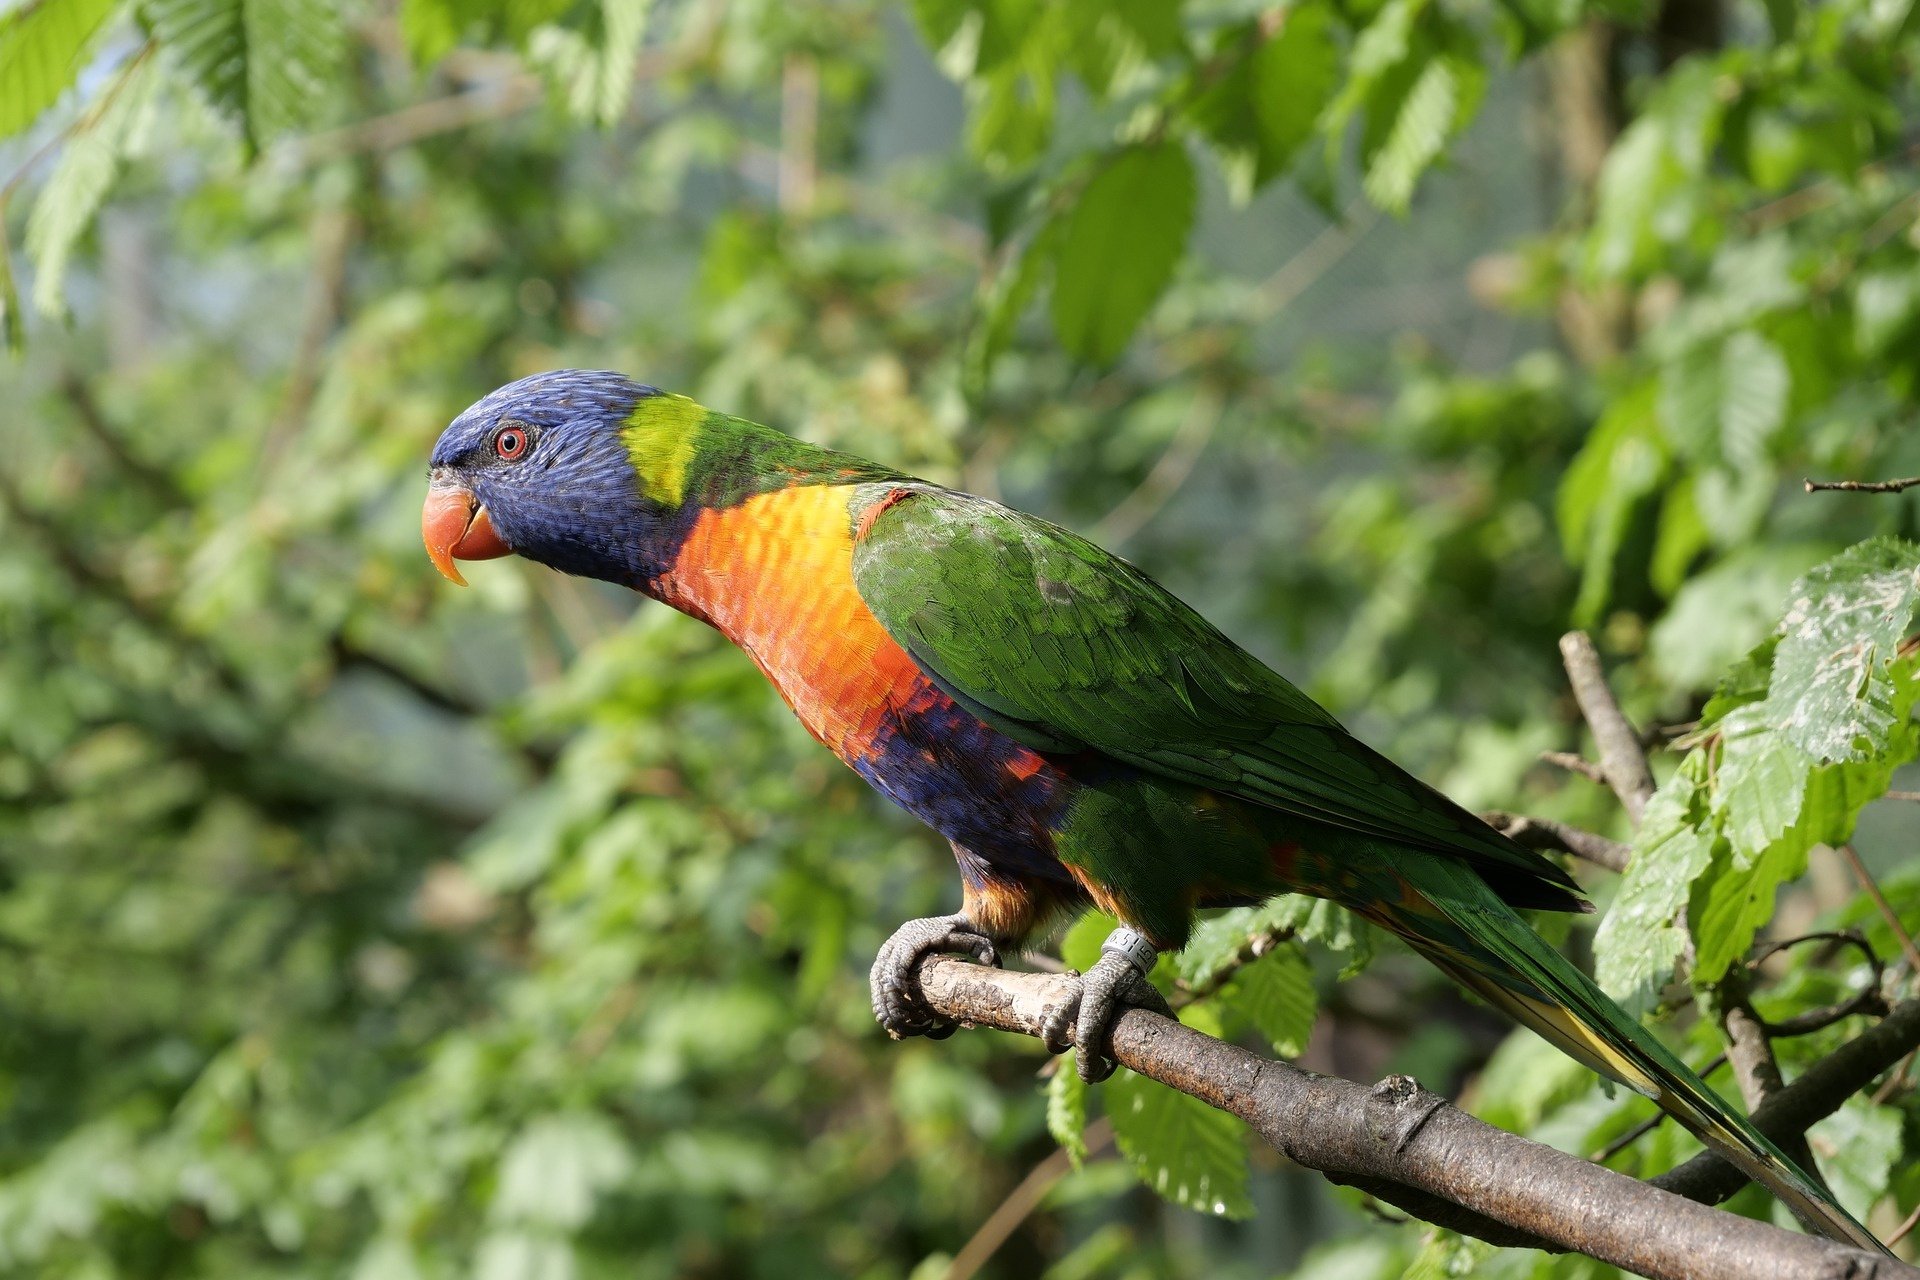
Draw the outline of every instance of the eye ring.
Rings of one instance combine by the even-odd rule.
[[[529,447],[528,433],[523,427],[509,424],[502,427],[494,434],[493,449],[497,456],[506,461],[514,461],[523,456]]]

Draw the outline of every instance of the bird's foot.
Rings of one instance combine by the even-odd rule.
[[[926,1008],[919,990],[917,975],[921,960],[936,952],[970,955],[979,963],[999,968],[1000,959],[992,941],[962,912],[946,916],[912,919],[902,924],[880,948],[870,972],[870,988],[874,1015],[890,1037],[897,1040],[916,1035],[942,1040],[953,1033],[955,1027]]]
[[[1049,1050],[1056,1054],[1077,1046],[1076,1064],[1082,1079],[1091,1084],[1111,1077],[1118,1064],[1108,1055],[1113,1027],[1124,1005],[1151,1009],[1172,1016],[1172,1009],[1147,977],[1159,954],[1143,935],[1123,925],[1113,931],[1103,943],[1101,958],[1079,981],[1076,991],[1047,1011],[1041,1037]]]

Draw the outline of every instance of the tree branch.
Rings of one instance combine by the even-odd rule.
[[[1499,809],[1481,813],[1482,819],[1514,841],[1528,848],[1543,851],[1563,851],[1615,872],[1625,872],[1633,852],[1628,845],[1557,820],[1516,814]]]
[[[1852,1247],[1732,1215],[1498,1129],[1463,1113],[1406,1077],[1393,1077],[1371,1088],[1261,1057],[1147,1010],[1127,1009],[1115,1024],[1112,1052],[1124,1066],[1241,1118],[1288,1158],[1425,1219],[1502,1244],[1577,1251],[1657,1280],[1744,1280],[1763,1275],[1780,1280],[1920,1280],[1920,1269]],[[935,955],[922,962],[918,975],[924,1001],[935,1013],[966,1025],[1037,1036],[1048,1007],[1067,996],[1072,980],[1063,976],[1005,972]],[[1920,1040],[1920,1001],[1915,1001],[1778,1093],[1761,1109],[1774,1115],[1773,1133],[1786,1132],[1781,1117],[1819,1119]]]
[[[1920,477],[1910,477],[1877,482],[1849,480],[1829,481],[1815,481],[1809,478],[1802,481],[1806,492],[1834,491],[1880,493],[1897,493],[1920,485]]]
[[[1751,1116],[1755,1128],[1776,1141],[1793,1134],[1804,1134],[1812,1125],[1837,1111],[1847,1098],[1864,1089],[1920,1045],[1920,998],[1899,1003],[1883,1020],[1808,1069],[1800,1077],[1768,1098]],[[1704,1153],[1651,1180],[1651,1184],[1691,1199],[1709,1203],[1723,1202],[1748,1182],[1744,1175],[1711,1153]]]
[[[1572,689],[1584,717],[1594,735],[1600,756],[1600,767],[1606,779],[1623,804],[1634,827],[1638,827],[1647,801],[1656,789],[1639,736],[1621,710],[1609,686],[1597,652],[1589,636],[1576,630],[1561,637],[1560,647]]]

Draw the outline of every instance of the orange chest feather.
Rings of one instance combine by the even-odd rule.
[[[682,546],[673,568],[655,587],[663,601],[709,622],[752,657],[814,736],[849,762],[868,751],[886,713],[926,694],[931,685],[906,654],[885,632],[857,594],[852,575],[853,537],[849,523],[847,487],[822,485],[758,496],[732,508],[703,512]]]

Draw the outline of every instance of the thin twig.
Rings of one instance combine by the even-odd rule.
[[[1597,1163],[1605,1163],[1671,1118],[1667,1112],[1657,1109],[1655,1114],[1625,1132],[1592,1157]],[[1710,1060],[1698,1073],[1702,1080],[1708,1079],[1728,1062],[1727,1054],[1723,1051]]]
[[[1919,1051],[1909,1053],[1875,1090],[1870,1096],[1870,1101],[1877,1105],[1883,1105],[1904,1088]]]
[[[1865,937],[1856,929],[1810,933],[1772,943],[1757,953],[1746,965],[1751,972],[1765,960],[1780,951],[1812,941],[1832,941],[1851,946],[1860,952],[1870,967],[1869,978],[1854,995],[1845,1000],[1800,1013],[1779,1021],[1759,1019],[1767,1034],[1774,1038],[1793,1038],[1824,1029],[1848,1017],[1863,1014],[1885,1015],[1889,1009],[1884,992],[1884,966]]]
[[[1518,844],[1537,850],[1567,852],[1612,871],[1624,872],[1630,862],[1632,851],[1630,846],[1601,835],[1555,820],[1495,810],[1484,812],[1479,816]]]
[[[1750,1004],[1751,968],[1735,965],[1721,981],[1716,992],[1720,1002],[1719,1019],[1737,1086],[1749,1112],[1756,1111],[1785,1086],[1766,1026]],[[1804,1133],[1782,1135],[1778,1141],[1782,1150],[1812,1179],[1825,1186]]]
[[[1856,878],[1870,897],[1889,926],[1909,965],[1920,975],[1920,949],[1913,936],[1895,912],[1875,879],[1850,843],[1839,846],[1839,851],[1848,862]]]
[[[1897,1244],[1914,1230],[1915,1226],[1920,1224],[1920,1205],[1916,1205],[1915,1209],[1908,1216],[1886,1239],[1885,1243],[1890,1247]]]
[[[1881,493],[1897,493],[1920,485],[1920,476],[1884,481],[1858,481],[1854,480],[1816,481],[1809,478],[1803,481],[1806,493],[1826,491]]]
[[[1095,541],[1111,546],[1128,540],[1156,515],[1187,480],[1203,454],[1223,413],[1223,399],[1204,386],[1196,392],[1177,428],[1174,437],[1145,478],[1096,524],[1091,535]]]
[[[1886,1017],[1805,1070],[1750,1115],[1755,1128],[1777,1141],[1786,1134],[1801,1133],[1838,1110],[1847,1098],[1864,1089],[1920,1045],[1920,998],[1897,1004]],[[1748,1184],[1744,1174],[1708,1151],[1653,1179],[1651,1183],[1687,1198],[1718,1204]]]
[[[1574,695],[1597,743],[1603,774],[1623,804],[1636,828],[1655,786],[1639,736],[1625,716],[1607,683],[1598,653],[1586,633],[1578,631],[1565,634],[1559,643]]]
[[[1035,1166],[984,1221],[954,1257],[945,1274],[945,1280],[970,1280],[1038,1206],[1044,1198],[1073,1168],[1072,1156],[1062,1147]],[[1104,1150],[1113,1140],[1111,1121],[1103,1116],[1085,1129],[1084,1137],[1086,1155],[1090,1157]]]
[[[1543,762],[1579,775],[1602,785],[1607,785],[1607,777],[1603,768],[1598,764],[1572,752],[1550,750],[1541,752],[1539,759]]]

